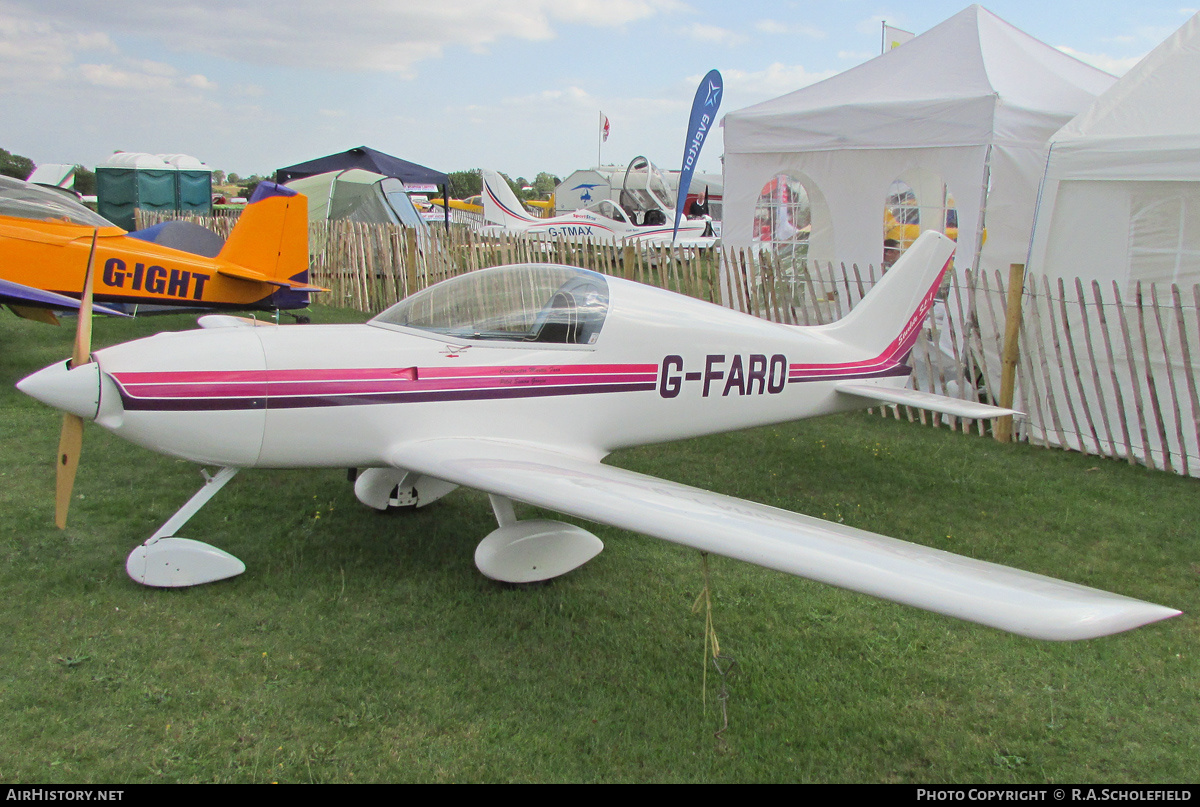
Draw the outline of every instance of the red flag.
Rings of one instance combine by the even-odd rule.
[[[610,127],[609,123],[609,119],[605,116],[603,117],[602,134],[602,139],[605,143],[609,136]]]

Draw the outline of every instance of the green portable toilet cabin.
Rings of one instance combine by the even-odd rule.
[[[97,210],[104,217],[127,230],[135,229],[135,209],[194,212],[200,215],[211,215],[212,170],[194,157],[179,154],[161,155],[127,152],[117,152],[96,168],[97,192]]]

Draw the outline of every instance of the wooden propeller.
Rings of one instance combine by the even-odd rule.
[[[69,413],[64,415],[56,468],[56,492],[55,523],[61,529],[65,528],[75,478],[82,448],[83,418]],[[92,329],[92,307],[95,255],[99,230],[94,230],[87,265],[81,302],[78,312],[78,323],[70,367],[74,368],[90,362],[90,349]]]

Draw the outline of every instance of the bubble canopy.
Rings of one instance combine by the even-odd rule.
[[[483,340],[507,342],[582,345],[595,345],[607,314],[609,302],[608,284],[603,275],[574,267],[548,264],[517,264],[474,271],[439,283],[402,300],[370,321],[373,325],[411,328],[461,340]]]
[[[80,204],[63,191],[24,182],[8,177],[0,176],[0,215],[44,221],[64,221],[89,227],[112,228],[116,225]]]

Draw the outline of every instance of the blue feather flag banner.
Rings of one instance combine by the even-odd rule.
[[[697,90],[692,106],[679,181],[672,242],[676,237],[686,198],[702,147],[709,132],[715,125],[723,88],[722,77],[717,70],[713,69],[705,76]]]

